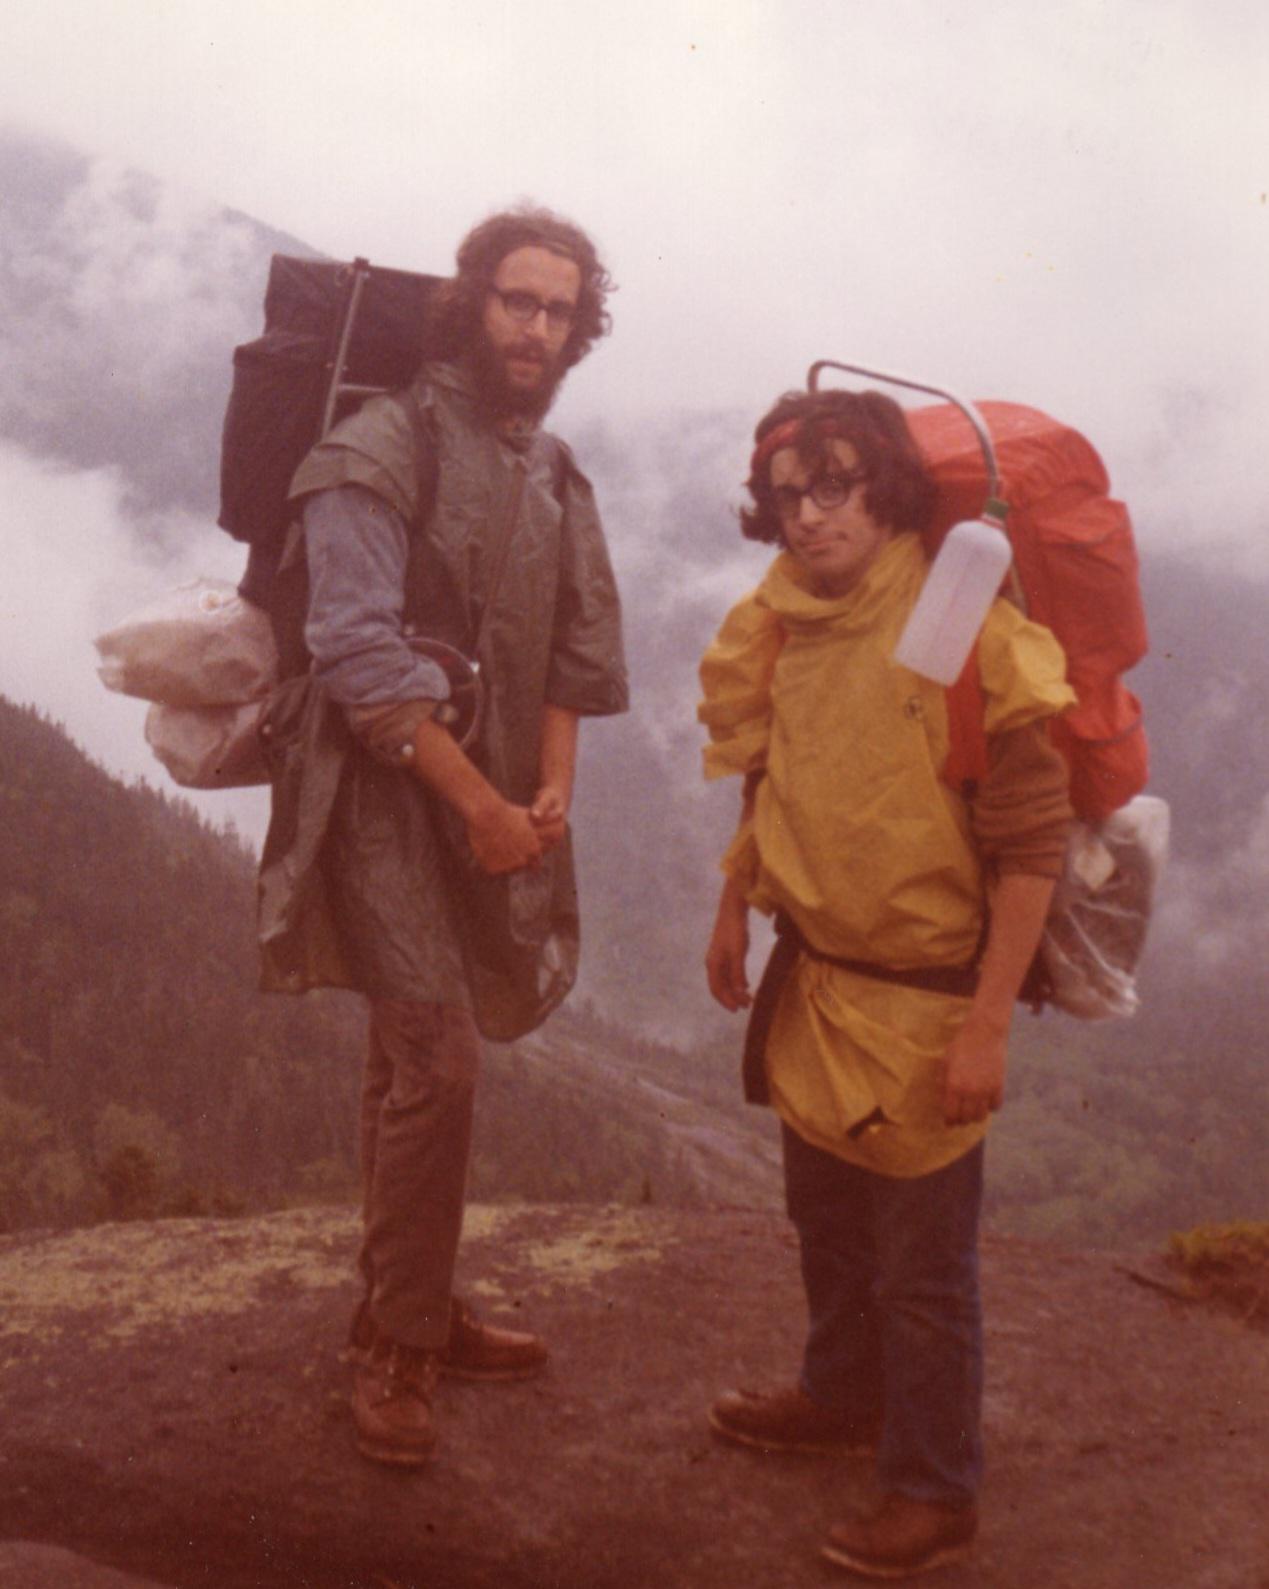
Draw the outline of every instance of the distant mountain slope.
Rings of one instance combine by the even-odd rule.
[[[1269,937],[1269,747],[1265,624],[1269,588],[1202,556],[1164,558],[1152,549],[1156,526],[1137,520],[1154,649],[1132,680],[1145,701],[1153,751],[1153,787],[1174,809],[1173,853],[1151,935],[1139,1017],[1097,1029],[1060,1017],[1020,1018],[1009,1104],[994,1135],[993,1216],[1025,1230],[1102,1240],[1269,1208],[1269,1157],[1248,1137],[1269,1103],[1261,1057],[1269,1007],[1262,962]],[[635,699],[630,716],[584,725],[575,816],[583,910],[583,974],[572,1010],[549,1028],[552,1039],[589,1004],[600,1024],[586,1040],[618,1052],[649,1042],[673,1088],[712,1087],[711,1109],[732,1101],[739,1025],[710,1007],[700,969],[717,887],[717,861],[735,818],[737,789],[701,783],[696,666],[729,603],[760,576],[767,553],[741,541],[733,512],[754,416],[748,410],[684,413],[669,394],[663,413],[619,427],[594,419],[569,436],[599,491],[622,589]],[[137,541],[150,547],[165,515],[213,514],[219,428],[234,342],[258,334],[268,252],[306,248],[244,217],[192,206],[159,184],[46,145],[0,136],[0,434],[68,466],[116,468],[133,505]],[[313,1101],[283,1156],[290,1185],[347,1183],[356,1022],[343,1000],[316,1001],[294,1049],[286,1017],[244,996],[226,1020],[241,1048],[328,1056],[304,1062],[296,1079],[272,1061],[223,1090],[214,1109],[182,1119],[183,1098],[212,1090],[215,1064],[165,1093],[156,1063],[155,1098],[185,1137],[195,1115],[207,1139],[191,1161],[202,1196],[213,1195],[220,1162],[262,1196],[276,1158],[243,1148],[228,1094],[237,1089],[239,1121],[250,1121],[255,1100],[311,1086]],[[86,1039],[93,1023],[76,1002],[77,979],[98,977],[96,950],[68,920],[38,952],[58,969],[20,1004],[41,1053],[59,1053],[59,1021]],[[683,1185],[651,1145],[662,1126],[641,1088],[627,1087],[626,1103],[655,1135],[612,1147],[608,1186],[640,1187],[650,1162],[654,1196]],[[238,904],[224,910],[242,935],[214,951],[233,975],[208,977],[208,986],[252,984],[249,858],[239,855]],[[69,1198],[70,1164],[26,1116],[8,1129],[39,1149],[47,1199]],[[606,1117],[596,1098],[556,1101],[573,1122]],[[222,898],[188,857],[167,877]],[[183,1017],[182,1044],[202,1042],[197,998]],[[134,971],[122,970],[116,986],[147,1008]],[[15,918],[21,928],[38,896],[24,887]],[[90,1125],[81,1121],[76,1150],[82,1161]],[[150,1156],[172,1156],[156,1134]],[[1133,480],[1114,481],[1132,505]],[[529,1055],[528,1079],[548,1071]],[[480,1173],[502,1174],[485,1153]],[[71,814],[64,832],[89,831]]]
[[[335,993],[296,999],[255,994],[254,862],[239,842],[206,826],[187,806],[143,786],[126,787],[86,759],[55,725],[0,698],[0,1134],[0,1228],[94,1216],[269,1205],[295,1198],[354,1195],[353,1129],[363,1034],[359,1000]],[[767,1201],[773,1184],[772,1149],[733,1097],[706,1119],[708,1081],[676,1087],[671,1077],[681,1057],[626,1037],[584,1009],[516,1047],[489,1053],[472,1182],[482,1196],[631,1201]]]
[[[134,502],[142,509],[177,506],[216,516],[220,426],[231,379],[231,347],[258,334],[268,259],[274,250],[312,256],[310,247],[238,213],[204,205],[141,173],[112,166],[42,140],[0,130],[0,313],[5,357],[0,362],[0,432],[36,452],[82,468],[109,466],[121,469]]]

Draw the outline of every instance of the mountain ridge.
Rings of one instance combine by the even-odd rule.
[[[1153,552],[1150,525],[1137,525],[1155,650],[1131,677],[1145,701],[1155,769],[1153,787],[1173,805],[1173,845],[1141,976],[1142,1012],[1130,1022],[1098,1027],[1055,1016],[1016,1019],[1008,1105],[993,1130],[993,1216],[1026,1233],[1104,1242],[1269,1208],[1269,1165],[1251,1135],[1269,1100],[1258,1057],[1269,1009],[1259,953],[1269,922],[1269,740],[1248,730],[1266,710],[1260,647],[1267,587],[1223,565]],[[739,1027],[710,1006],[700,967],[713,909],[718,859],[735,819],[736,789],[702,784],[695,710],[697,659],[730,602],[760,575],[766,552],[740,540],[733,510],[753,417],[740,409],[694,414],[669,401],[663,414],[617,428],[586,418],[573,436],[603,503],[625,606],[635,705],[629,717],[585,725],[574,814],[585,939],[580,983],[555,1032],[589,1012],[618,1046],[659,1045],[680,1092],[708,1076],[712,1109],[731,1099]],[[151,180],[43,146],[0,137],[1,288],[8,358],[0,364],[0,434],[75,470],[109,466],[123,483],[123,522],[153,589],[174,535],[225,544],[210,527],[221,414],[234,342],[255,336],[270,251],[313,252],[256,222],[187,202]],[[323,1005],[326,1097],[283,1157],[313,1195],[346,1191],[352,1169],[346,1122],[359,1037],[351,1007],[334,997]],[[32,1109],[72,1038],[92,1080],[87,1012],[74,982],[92,974],[94,944],[73,964],[63,951],[79,930],[69,923],[40,953],[61,960],[63,983],[36,976],[46,1008],[39,1042],[6,1051],[0,1083]],[[249,1054],[258,1033],[285,1047],[288,1023],[318,1019],[252,1005],[249,862],[242,858],[236,903],[220,911],[216,1010],[230,981],[243,991],[231,1024],[235,1049]],[[651,1156],[655,1197],[677,1195],[682,1179],[659,1147],[655,1112],[615,1154],[614,1185],[636,1196]],[[223,1089],[208,1100],[217,1125],[194,1196],[215,1200],[213,1159],[250,1160],[252,1108],[234,1115]],[[67,1201],[73,1166],[39,1135],[48,1123],[8,1110],[7,1127],[43,1165],[43,1197]],[[243,1081],[247,1098],[264,1098],[286,1069],[270,1062]],[[173,1144],[147,1119],[142,1149],[161,1172]],[[125,931],[130,893],[148,886],[137,869],[111,884]],[[41,588],[26,599],[48,624],[57,624],[62,592]],[[107,1136],[120,1153],[138,1126],[115,1112]],[[20,886],[15,918],[24,933],[41,900]],[[267,1157],[240,1166],[251,1184],[268,1181]],[[178,1039],[197,1033],[200,1014],[188,999]],[[216,1094],[216,1065],[204,1063],[196,1089]],[[86,819],[72,812],[58,820],[72,844]],[[90,535],[67,554],[91,564]],[[182,1100],[168,1096],[163,1109],[181,1122]],[[486,1090],[514,1113],[511,1091]],[[83,664],[84,699],[99,688]],[[87,649],[87,635],[75,633],[65,650]],[[160,1094],[162,1058],[149,1057]],[[232,945],[223,924],[240,912]],[[1133,479],[1114,482],[1131,503]]]

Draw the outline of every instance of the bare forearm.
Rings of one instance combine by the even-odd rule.
[[[416,732],[414,766],[416,775],[463,818],[472,854],[479,866],[492,876],[537,865],[546,847],[543,835],[537,831],[528,808],[511,803],[493,787],[442,726],[429,719],[421,724]]]
[[[565,810],[570,806],[575,776],[578,739],[578,713],[569,709],[548,704],[543,709],[539,763],[539,788],[557,790]]]
[[[714,925],[705,960],[707,979],[711,994],[725,1009],[734,1012],[751,1004],[746,965],[749,943],[749,905],[741,880],[729,870],[725,875],[718,903]],[[742,801],[741,830],[752,817],[757,780],[746,780]]]
[[[1020,872],[1003,875],[992,896],[989,935],[980,972],[979,984],[966,1019],[944,1056],[944,1118],[950,1126],[980,1121],[1003,1104],[1007,1061],[1007,1037],[1017,995],[1039,940],[1054,886],[1051,878]]]
[[[970,1016],[1007,1030],[1016,998],[1038,945],[1055,886],[1054,879],[1028,872],[1004,873],[992,891],[989,933],[980,971],[978,988]]]
[[[470,821],[505,802],[444,727],[429,718],[418,724],[414,740],[413,769],[419,778],[466,820]]]
[[[749,945],[748,904],[737,880],[728,875],[723,885],[705,963],[708,984],[712,995],[725,1009],[734,1012],[749,1005],[751,1001],[746,969],[746,962]]]

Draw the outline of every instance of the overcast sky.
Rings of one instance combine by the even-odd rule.
[[[533,0],[0,0],[0,119],[151,172],[339,255],[443,272],[466,227],[493,207],[529,195],[572,215],[594,233],[618,282],[614,337],[569,380],[558,421],[678,405],[739,407],[756,416],[818,356],[843,357],[919,375],[972,395],[1019,399],[1056,411],[1093,435],[1137,518],[1163,546],[1181,540],[1222,556],[1229,541],[1267,567],[1261,467],[1269,408],[1269,9],[1262,0],[990,0]],[[107,478],[52,479],[11,458],[5,472],[38,518],[73,498],[106,512],[116,488]],[[57,568],[54,528],[41,555]]]
[[[525,194],[572,213],[598,237],[620,284],[614,341],[574,384],[565,402],[616,410],[674,399],[759,408],[824,354],[922,374],[974,395],[1029,398],[1129,447],[1147,443],[1185,406],[1187,387],[1212,394],[1229,444],[1257,436],[1266,405],[1264,280],[1269,259],[1269,7],[1256,0],[647,0],[635,6],[566,0],[44,0],[1,0],[0,105],[11,119],[176,179],[335,254],[441,271],[474,217]]]

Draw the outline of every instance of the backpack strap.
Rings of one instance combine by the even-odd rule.
[[[413,429],[416,494],[416,526],[420,528],[426,525],[432,514],[438,494],[440,469],[438,438],[430,404],[425,402],[416,384],[410,391],[410,406]]]
[[[988,758],[985,725],[986,704],[980,671],[978,643],[976,639],[959,676],[945,691],[948,721],[949,749],[942,773],[943,781],[970,800],[987,776]]]
[[[989,772],[985,720],[986,705],[979,664],[978,645],[976,640],[960,676],[946,691],[949,739],[949,749],[942,775],[944,782],[971,801]],[[1038,1014],[1052,997],[1052,982],[1043,949],[1039,947],[1033,957],[1016,998]],[[973,963],[977,966],[985,949],[990,926],[990,915],[986,913]]]

